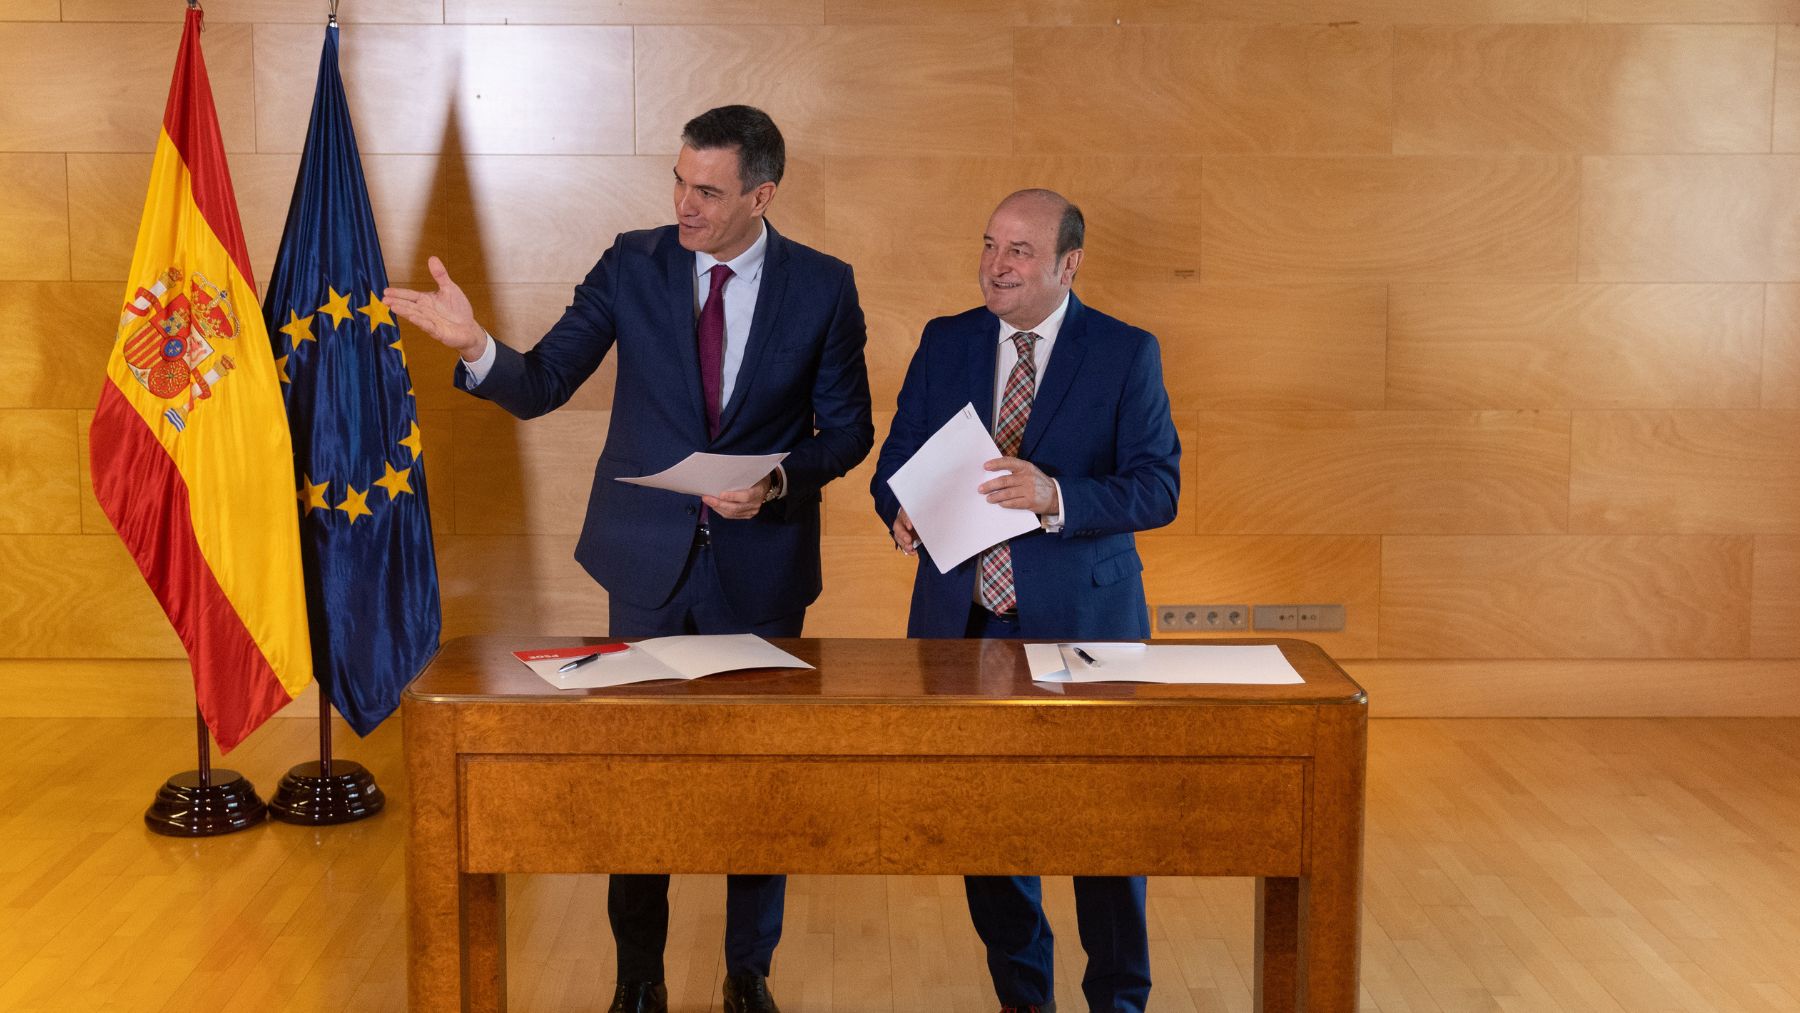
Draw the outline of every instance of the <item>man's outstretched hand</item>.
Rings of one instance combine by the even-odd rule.
[[[390,308],[405,321],[419,328],[438,341],[456,351],[466,362],[478,360],[486,349],[487,333],[475,320],[471,304],[463,292],[450,277],[441,260],[433,255],[428,261],[428,268],[438,287],[434,293],[390,287],[385,290],[383,298]]]

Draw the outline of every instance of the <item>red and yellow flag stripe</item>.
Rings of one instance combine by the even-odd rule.
[[[201,714],[222,748],[229,750],[306,686],[312,675],[290,438],[277,373],[258,302],[200,46],[200,11],[189,10],[166,109],[115,342],[91,432],[92,476],[98,500],[134,557],[189,653]]]

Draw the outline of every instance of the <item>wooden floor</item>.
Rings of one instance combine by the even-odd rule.
[[[1386,1011],[1800,1011],[1800,720],[1388,720],[1372,722],[1362,1009]],[[395,800],[395,810],[362,824],[317,831],[276,824],[204,843],[150,835],[139,815],[162,776],[193,765],[192,721],[167,718],[0,718],[0,1010],[160,1011],[403,1010],[403,780],[396,719],[362,743],[342,732],[339,753],[370,765]],[[994,1007],[956,879],[794,877],[772,985],[785,1011],[993,1011]],[[514,877],[511,881],[511,1000],[514,1011],[605,1011],[613,957],[599,877]],[[1149,890],[1156,1012],[1249,1010],[1249,881],[1153,879]],[[677,878],[668,968],[673,1010],[716,1010],[723,883],[715,877]],[[311,721],[274,720],[228,760],[269,793],[284,770],[317,747]],[[1046,883],[1059,940],[1058,972],[1064,1009],[1079,1010],[1080,961],[1067,880]]]

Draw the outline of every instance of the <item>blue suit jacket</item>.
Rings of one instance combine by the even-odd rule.
[[[1029,532],[1011,540],[1021,633],[1028,638],[1129,639],[1149,636],[1148,613],[1133,532],[1167,525],[1175,515],[1179,490],[1179,445],[1162,376],[1159,346],[1152,335],[1084,306],[1073,296],[1032,407],[1019,454],[1060,483],[1067,526],[1059,533]],[[952,317],[934,319],[926,327],[900,392],[896,420],[881,450],[871,488],[881,519],[891,527],[899,506],[886,481],[954,413],[971,402],[991,431],[999,320],[983,307]],[[953,638],[964,636],[973,600],[977,561],[973,557],[943,574],[922,550],[915,579],[908,636]]]
[[[698,520],[699,498],[617,482],[616,477],[658,473],[697,450],[728,454],[786,453],[787,494],[747,520],[710,520],[719,580],[741,618],[754,624],[799,611],[815,600],[821,588],[819,545],[820,489],[861,462],[874,443],[864,352],[866,329],[849,265],[769,231],[766,259],[746,351],[716,440],[708,440],[696,348],[695,255],[680,246],[674,226],[621,234],[579,286],[562,318],[531,351],[522,354],[499,344],[492,370],[473,392],[528,420],[563,405],[617,344],[618,378],[607,441],[596,465],[594,483],[575,557],[610,594],[645,608],[666,603],[681,576]]]

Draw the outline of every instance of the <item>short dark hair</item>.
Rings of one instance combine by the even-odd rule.
[[[733,148],[738,150],[740,183],[746,193],[765,182],[779,183],[785,170],[785,144],[781,133],[771,118],[760,109],[745,105],[728,105],[711,109],[688,121],[683,128],[681,139],[684,144],[697,150]]]
[[[1016,191],[1001,201],[1002,205],[1021,199],[1032,199],[1056,205],[1060,210],[1056,239],[1055,257],[1059,260],[1073,250],[1083,248],[1085,240],[1085,219],[1079,207],[1058,192],[1045,188],[1034,187]]]

